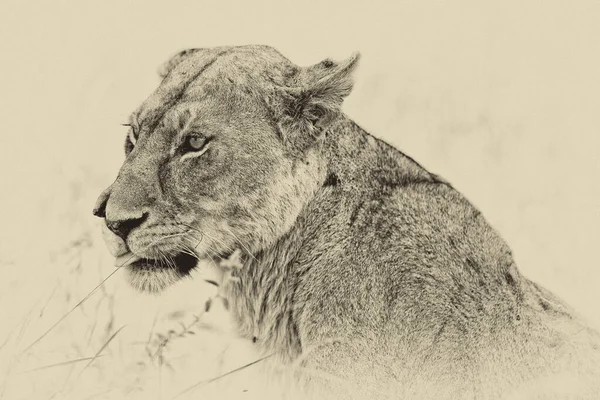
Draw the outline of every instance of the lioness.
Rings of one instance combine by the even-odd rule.
[[[531,398],[569,397],[550,384],[566,378],[573,398],[599,398],[600,337],[560,300],[519,273],[508,247],[477,210],[452,186],[385,142],[371,136],[340,111],[341,104],[352,88],[352,74],[359,60],[358,54],[340,63],[328,59],[310,67],[298,67],[269,46],[242,46],[185,50],[164,64],[161,84],[131,117],[125,145],[126,158],[114,183],[100,195],[93,214],[105,219],[107,242],[119,265],[124,264],[132,285],[144,291],[160,291],[194,269],[198,259],[218,262],[241,250],[242,266],[224,288],[241,334],[255,341],[257,347],[286,365],[296,360],[308,371],[320,371],[311,380],[331,396],[345,397],[427,399],[498,399],[525,394]]]

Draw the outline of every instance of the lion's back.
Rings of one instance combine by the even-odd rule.
[[[344,352],[344,357],[334,356],[336,350],[326,346],[315,362],[323,369],[331,361],[331,370],[354,378],[386,380],[404,385],[408,393],[419,393],[417,382],[427,382],[432,391],[436,386],[441,390],[453,385],[460,392],[476,395],[482,391],[506,390],[527,380],[553,373],[580,372],[568,354],[584,347],[579,343],[570,343],[568,337],[582,327],[561,303],[545,301],[549,297],[518,272],[509,248],[476,208],[450,186],[441,182],[421,182],[397,187],[369,198],[340,193],[337,203],[319,210],[320,235],[312,239],[322,247],[315,250],[314,264],[304,276],[297,300],[303,306],[299,315],[303,327],[300,336],[304,344],[323,342],[333,338],[340,340],[337,352]],[[370,370],[360,370],[353,361],[360,357],[371,359]],[[552,366],[553,360],[562,366]]]

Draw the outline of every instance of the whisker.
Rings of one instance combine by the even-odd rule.
[[[213,251],[209,248],[207,248],[206,251],[212,254],[213,257],[217,257],[218,258],[222,261],[224,261],[224,259],[219,255],[215,252]],[[211,257],[210,259],[216,267],[218,265],[215,262]]]
[[[218,258],[223,261],[224,259],[220,255],[213,251],[208,247],[205,250],[213,256],[208,258],[211,263],[218,269],[219,268],[215,261],[214,261],[212,257],[214,257]],[[188,244],[184,242],[183,245],[184,246],[191,246],[191,244]],[[194,254],[193,254],[199,261],[200,259],[199,257]],[[193,249],[189,251],[192,251],[193,253]]]
[[[207,246],[206,250],[212,257],[207,257],[208,260],[212,263],[214,267],[218,270],[220,269],[216,262],[214,261],[213,257],[218,257],[222,260],[224,259],[214,252],[209,248]],[[188,244],[184,242],[178,246],[180,250],[189,254],[195,257],[199,260],[201,259],[192,252],[194,251],[185,248],[189,245]],[[218,287],[220,286],[220,285],[213,281],[204,279],[208,282],[214,284]]]
[[[170,254],[165,254],[165,258],[167,265],[173,269],[175,269],[176,268],[176,264],[174,259],[173,256],[169,255]]]
[[[187,254],[193,257],[197,260],[200,260],[200,256],[195,252],[193,247],[189,243],[196,239],[188,236],[184,238],[184,240],[178,243],[177,242],[176,248],[183,253]]]
[[[225,227],[225,228],[238,242],[247,252],[254,260],[258,262],[258,261],[250,251],[234,233],[226,226]]]
[[[183,253],[193,257],[199,260],[199,257],[185,246],[186,245],[178,244],[175,247],[177,250]]]
[[[231,251],[235,250],[235,248],[233,248],[222,241],[210,235],[205,232],[202,232],[195,228],[185,223],[181,222],[181,224],[189,228],[194,231],[200,233],[201,237],[206,236],[211,239],[216,243],[226,248],[226,250]],[[203,241],[200,238],[199,242]]]

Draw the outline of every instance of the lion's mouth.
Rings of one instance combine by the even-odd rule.
[[[183,253],[166,256],[163,258],[156,259],[150,258],[140,258],[128,264],[129,268],[150,270],[159,269],[175,269],[180,275],[187,275],[197,265],[197,259],[189,254]]]
[[[152,258],[140,257],[132,253],[127,253],[116,258],[115,262],[115,266],[119,268],[125,268],[129,277],[130,283],[135,287],[143,291],[149,291],[153,292],[160,291],[176,281],[189,275],[191,271],[196,267],[198,261],[196,257],[185,253],[170,254],[159,258]]]

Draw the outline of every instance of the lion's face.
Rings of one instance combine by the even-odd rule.
[[[321,140],[298,128],[292,133],[285,123],[287,107],[294,106],[294,112],[303,111],[293,104],[294,94],[286,93],[285,80],[299,73],[299,69],[270,48],[245,47],[239,48],[202,50],[181,53],[167,64],[168,70],[160,86],[132,116],[126,142],[126,158],[114,183],[101,194],[94,213],[105,218],[104,232],[106,241],[119,266],[125,266],[131,283],[140,290],[159,291],[189,273],[199,259],[219,259],[239,248],[244,252],[256,252],[273,243],[291,227],[302,208],[311,198],[325,177],[325,163],[320,156]]]

